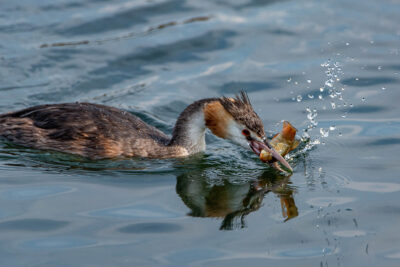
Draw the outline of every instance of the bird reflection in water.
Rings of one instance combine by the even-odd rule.
[[[217,184],[213,184],[203,173],[186,173],[177,177],[176,191],[187,207],[191,209],[190,216],[199,217],[206,217],[223,218],[220,228],[220,230],[229,230],[246,227],[245,218],[249,213],[256,211],[260,208],[265,195],[272,192],[280,198],[283,220],[287,221],[299,215],[293,195],[294,191],[290,184],[290,176],[286,176],[275,172],[267,171],[254,180],[238,183],[233,183],[227,178],[223,179],[221,183]]]

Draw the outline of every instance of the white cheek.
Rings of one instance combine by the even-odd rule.
[[[249,148],[248,142],[246,138],[242,133],[242,131],[244,128],[243,126],[239,124],[234,121],[233,121],[228,124],[227,134],[226,138],[230,140],[238,145],[243,146],[241,147]]]

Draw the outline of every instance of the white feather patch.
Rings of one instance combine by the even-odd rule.
[[[190,122],[187,127],[188,132],[187,136],[189,140],[191,152],[194,153],[205,151],[206,147],[205,138],[205,132],[206,128],[204,120],[204,114],[202,111],[196,113],[191,116]]]

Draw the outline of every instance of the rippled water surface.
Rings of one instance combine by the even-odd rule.
[[[246,89],[269,134],[280,131],[282,120],[287,120],[297,127],[299,136],[309,140],[290,156],[295,174],[286,176],[269,169],[251,153],[213,136],[207,136],[207,153],[186,159],[174,160],[148,160],[138,159],[91,161],[73,156],[27,149],[3,142],[0,146],[0,266],[160,266],[400,266],[400,180],[399,173],[400,115],[398,106],[400,78],[400,2],[396,0],[276,1],[272,0],[202,1],[149,0],[117,1],[87,0],[18,1],[2,0],[0,13],[0,113],[44,103],[86,101],[114,106],[129,111],[170,134],[176,118],[185,106],[198,99],[233,94],[242,89]]]

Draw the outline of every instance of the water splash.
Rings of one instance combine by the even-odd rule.
[[[329,96],[332,100],[337,99],[341,101],[341,102],[345,101],[343,99],[342,92],[346,90],[344,86],[338,86],[336,82],[340,82],[340,77],[343,73],[341,64],[338,62],[331,62],[331,60],[329,60],[321,64],[321,68],[322,67],[326,68],[325,73],[327,77],[327,79],[324,84],[324,87],[319,88],[321,92],[323,92],[328,89],[328,94]],[[336,104],[332,104],[331,106],[333,110],[334,109],[336,108]]]
[[[336,130],[336,126],[332,125],[327,128],[320,127],[318,132],[317,130],[313,135],[313,129],[318,126],[318,109],[327,110],[327,109],[338,110],[343,107],[350,108],[354,106],[346,102],[343,94],[346,89],[340,82],[343,72],[341,63],[329,59],[320,65],[325,69],[324,71],[326,78],[323,82],[322,86],[319,88],[320,94],[316,95],[315,100],[321,103],[314,102],[316,107],[311,107],[309,106],[305,108],[308,123],[303,132],[301,139],[305,145],[298,153],[302,153],[313,148],[314,146],[325,143],[320,140],[329,137],[330,132]],[[302,96],[299,95],[292,100],[302,101]],[[346,111],[341,115],[342,119],[347,117],[348,111]],[[314,94],[309,94],[306,96],[310,99],[314,99]],[[307,84],[311,84],[311,80],[307,80]],[[323,97],[325,93],[328,97]]]
[[[343,74],[342,65],[337,61],[331,61],[329,58],[327,61],[321,64],[321,67],[325,68],[325,72],[327,79],[324,83],[324,87],[320,87],[320,92],[322,93],[327,91],[328,95],[330,99],[330,106],[333,111],[342,107],[346,107],[353,108],[352,104],[348,105],[344,98],[343,93],[346,89],[343,85],[339,83]],[[344,111],[346,112],[340,116],[343,118],[347,117],[348,111]],[[319,100],[325,100],[322,94],[320,94],[318,97]],[[326,105],[323,105],[323,109],[326,110]]]
[[[301,141],[305,144],[304,148],[300,149],[297,153],[303,153],[311,149],[316,145],[320,144],[320,140],[317,138],[311,141],[311,137],[309,133],[318,125],[318,123],[316,119],[318,115],[318,113],[316,109],[311,109],[310,107],[306,107],[307,117],[309,123],[306,128],[306,129],[303,130],[303,135],[302,133]]]

